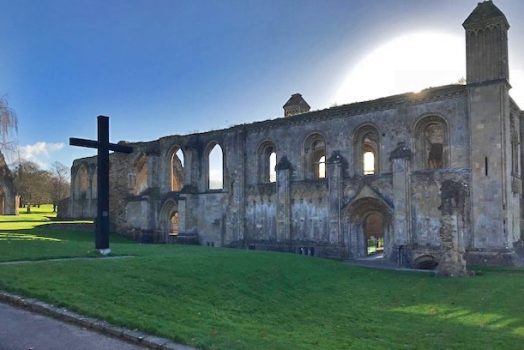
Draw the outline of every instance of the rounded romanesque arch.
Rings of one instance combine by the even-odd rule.
[[[380,173],[380,142],[381,144],[380,134],[377,127],[372,124],[366,123],[366,124],[359,126],[353,134],[354,168],[356,169],[356,173],[360,175],[374,175]]]
[[[260,183],[271,183],[276,181],[276,173],[275,168],[277,160],[277,152],[275,144],[271,141],[267,140],[260,144],[257,148],[257,167],[259,179],[258,179]]]
[[[448,135],[449,135],[447,122],[442,116],[432,114],[420,117],[414,125],[415,165],[415,169],[439,169],[449,167],[449,144]]]
[[[304,174],[306,179],[322,179],[326,177],[326,144],[324,136],[317,132],[312,134],[311,134],[305,139],[303,147],[303,152]]]
[[[413,268],[417,269],[428,270],[435,270],[438,265],[438,261],[433,255],[425,254],[414,259],[413,264]]]
[[[349,204],[345,211],[345,240],[348,245],[351,255],[356,258],[363,257],[376,253],[383,253],[385,258],[390,258],[392,254],[393,233],[392,222],[392,211],[388,204],[379,199],[370,197],[363,197]]]

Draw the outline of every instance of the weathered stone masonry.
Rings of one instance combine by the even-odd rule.
[[[16,190],[14,184],[14,180],[13,176],[8,167],[5,161],[3,154],[0,151],[0,215],[18,215],[19,198],[17,195]]]
[[[132,143],[134,154],[114,154],[110,155],[111,215],[115,230],[142,241],[161,242],[198,242],[205,245],[274,250],[334,258],[351,258],[367,256],[371,236],[383,237],[384,256],[390,260],[411,265],[438,263],[442,256],[441,223],[446,222],[446,232],[453,232],[456,245],[466,252],[466,261],[481,264],[512,264],[514,256],[514,245],[520,240],[522,147],[520,140],[524,130],[520,122],[524,114],[509,96],[507,61],[507,20],[489,0],[479,4],[465,22],[467,55],[467,84],[445,86],[312,112],[299,94],[294,94],[285,106],[286,117],[197,134],[166,136],[155,141]],[[75,159],[72,168],[72,192],[69,215],[73,217],[94,217],[96,158]],[[470,191],[459,213],[441,210],[441,188],[444,183],[464,183]],[[216,185],[210,177],[209,153],[214,149],[223,151],[223,180]]]

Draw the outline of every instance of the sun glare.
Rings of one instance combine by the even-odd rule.
[[[334,101],[337,105],[353,102],[363,101],[408,92],[417,92],[426,88],[455,83],[465,77],[465,39],[460,36],[439,32],[426,31],[413,33],[400,36],[378,47],[360,60],[349,73],[337,92]],[[520,107],[524,107],[524,68],[512,66],[510,56],[510,83],[514,87],[510,90],[510,94]]]
[[[510,82],[512,86],[510,93],[511,96],[519,106],[522,110],[524,107],[524,69],[514,69],[512,70],[510,65]]]
[[[337,92],[335,98],[337,104],[368,100],[406,92],[415,92],[431,86],[437,86],[454,83],[465,77],[465,55],[464,38],[450,34],[434,32],[418,32],[398,37],[384,44],[368,54],[350,71],[345,80]]]

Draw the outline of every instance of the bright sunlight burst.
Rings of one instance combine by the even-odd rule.
[[[455,83],[465,76],[465,56],[464,39],[458,36],[435,32],[418,32],[397,37],[374,50],[361,60],[349,73],[336,95],[335,100],[337,104],[367,100],[407,92],[418,91],[431,86],[437,86]]]
[[[465,76],[465,39],[461,36],[438,32],[425,31],[403,35],[383,44],[368,54],[348,73],[347,77],[337,92],[334,100],[337,105],[353,102],[362,101],[408,92],[415,92],[430,87],[456,83]],[[513,87],[510,94],[520,106],[524,107],[524,67],[510,67],[510,81]]]

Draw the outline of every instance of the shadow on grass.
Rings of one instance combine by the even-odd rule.
[[[0,223],[0,261],[41,260],[56,258],[81,257],[85,256],[89,257],[98,256],[94,245],[95,239],[93,223],[82,221],[77,222],[73,221],[42,221],[28,220],[26,221],[16,221],[17,225],[21,222],[23,224],[13,226],[6,228],[2,228],[2,223]],[[111,233],[110,240],[114,243],[131,243],[126,239]]]

